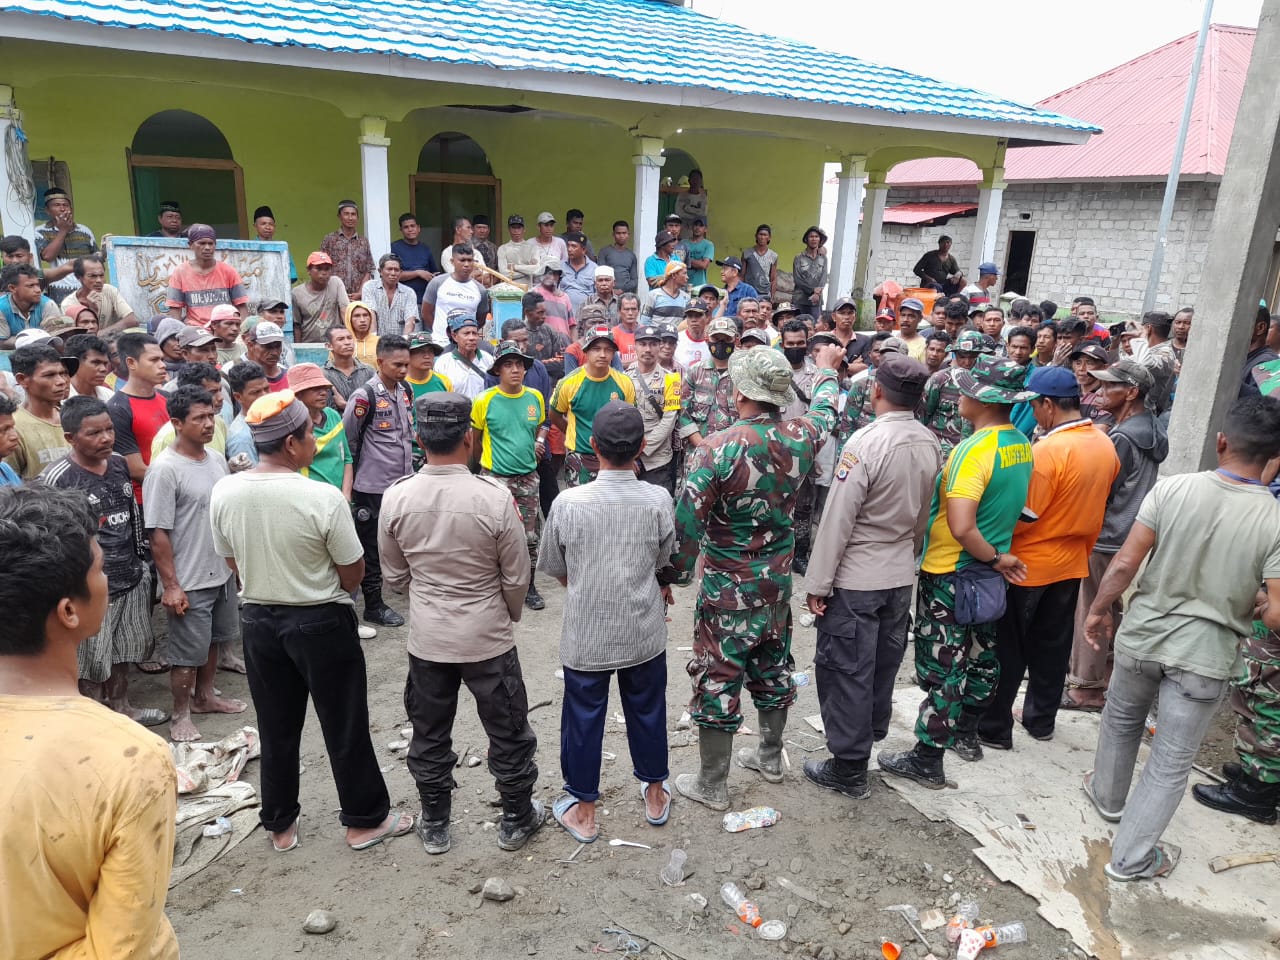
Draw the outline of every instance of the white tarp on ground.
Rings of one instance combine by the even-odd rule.
[[[1014,751],[987,750],[983,762],[966,763],[948,753],[946,773],[960,789],[930,790],[896,777],[884,779],[915,808],[935,821],[951,820],[980,842],[974,854],[1002,880],[1012,882],[1040,901],[1039,915],[1070,934],[1076,944],[1101,960],[1266,960],[1280,955],[1280,868],[1274,863],[1243,866],[1215,875],[1209,869],[1210,860],[1220,855],[1280,850],[1278,829],[1213,811],[1193,801],[1189,789],[1164,837],[1182,848],[1182,861],[1168,879],[1121,884],[1109,880],[1103,873],[1114,827],[1100,818],[1080,789],[1082,776],[1092,767],[1099,715],[1062,712],[1053,742],[1036,742],[1015,725]],[[913,743],[912,729],[922,694],[917,687],[901,687],[895,692],[894,721],[885,748],[901,749]],[[1024,814],[1037,826],[1034,831],[1021,827],[1016,814]],[[1193,772],[1191,785],[1207,779]]]
[[[194,875],[231,849],[257,827],[259,802],[253,785],[238,780],[248,761],[260,755],[259,735],[255,728],[246,726],[216,743],[183,743],[170,745],[177,770],[179,795],[174,859],[169,888]],[[203,832],[205,826],[214,822],[220,816],[231,821],[232,831],[216,837],[204,837]]]

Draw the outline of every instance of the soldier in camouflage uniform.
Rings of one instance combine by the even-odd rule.
[[[792,387],[797,399],[782,411],[782,419],[787,420],[807,415],[818,368],[809,355],[809,333],[806,324],[795,318],[793,305],[787,304],[792,316],[781,323],[779,345],[792,370]],[[793,525],[796,542],[792,573],[804,575],[811,549],[812,520],[815,502],[814,471],[804,478],[798,494]],[[836,342],[834,336],[823,334],[824,342]],[[776,316],[782,311],[774,311]]]
[[[733,400],[733,388],[728,372],[730,358],[735,351],[738,337],[736,325],[731,318],[717,318],[709,323],[705,334],[711,356],[704,360],[690,365],[683,377],[681,389],[681,411],[677,424],[677,434],[684,440],[686,449],[699,446],[706,441],[707,437],[730,426],[737,416]]]
[[[971,435],[974,427],[959,414],[960,392],[957,381],[957,371],[971,369],[983,350],[983,335],[977,331],[962,331],[952,349],[952,364],[932,375],[926,385],[918,418],[939,440],[945,457],[963,439]]]
[[[841,446],[858,430],[874,421],[875,413],[871,399],[871,389],[875,380],[874,370],[884,352],[895,352],[906,357],[908,351],[902,340],[894,336],[878,337],[873,339],[870,355],[872,365],[849,386],[846,403],[836,426],[835,435]]]
[[[1222,785],[1198,785],[1193,788],[1194,799],[1207,806],[1226,812],[1239,814],[1257,822],[1273,824],[1277,821],[1277,804],[1280,800],[1280,636],[1255,620],[1253,636],[1242,643],[1240,673],[1232,688],[1230,704],[1238,716],[1234,742],[1241,762],[1224,764],[1223,773],[1229,782]]]
[[[915,727],[917,743],[911,751],[879,754],[878,761],[883,772],[911,779],[937,790],[946,786],[942,756],[960,735],[973,735],[982,712],[993,701],[1001,667],[996,652],[996,622],[963,625],[956,622],[956,572],[972,565],[985,564],[1015,583],[1026,577],[1026,564],[1008,552],[1016,524],[1026,501],[1033,468],[1031,444],[1010,422],[1012,406],[1036,396],[1024,389],[1027,370],[1013,360],[983,355],[970,370],[959,373],[960,413],[974,424],[974,434],[955,446],[935,484],[917,590],[915,645],[917,683],[925,692]]]
[[[759,712],[760,749],[740,751],[739,763],[762,773],[770,782],[781,782],[782,735],[787,711],[795,696],[791,672],[791,567],[794,544],[792,520],[798,490],[835,421],[838,390],[834,368],[844,351],[828,344],[817,350],[813,403],[808,416],[783,422],[779,411],[794,399],[791,368],[781,353],[768,348],[736,353],[728,366],[740,419],[733,426],[710,437],[690,456],[690,469],[676,509],[676,528],[682,544],[673,561],[685,584],[690,581],[700,550],[705,564],[696,609],[694,656],[687,666],[695,687],[690,711],[700,730],[700,771],[678,777],[675,785],[682,794],[720,811],[728,807],[727,779],[734,732],[741,723],[740,693],[745,684]]]

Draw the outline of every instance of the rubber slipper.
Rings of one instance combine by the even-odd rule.
[[[553,817],[570,835],[574,839],[583,844],[593,843],[598,837],[598,832],[589,836],[581,833],[563,820],[568,811],[579,803],[578,799],[570,795],[565,795],[554,802],[552,808]]]
[[[1169,876],[1177,865],[1181,855],[1181,849],[1176,845],[1169,843],[1159,843],[1155,845],[1155,861],[1152,867],[1139,873],[1131,874],[1123,874],[1113,869],[1110,863],[1104,864],[1104,872],[1111,880],[1119,882],[1129,882],[1145,879],[1157,879]]]
[[[271,846],[275,853],[285,853],[293,850],[300,845],[300,818],[295,821],[294,827],[293,840],[288,846],[283,847],[277,846],[274,838],[271,838]]]
[[[1085,774],[1082,783],[1082,790],[1103,820],[1112,823],[1118,823],[1122,818],[1124,812],[1123,808],[1117,812],[1107,810],[1102,807],[1093,792],[1092,787],[1093,772],[1091,771]]]
[[[137,664],[138,670],[144,674],[155,675],[166,673],[171,670],[171,665],[158,661],[145,661]]]
[[[396,813],[391,825],[386,827],[375,837],[357,844],[347,844],[352,850],[361,851],[374,847],[389,839],[406,835],[414,829],[414,818],[412,814]]]
[[[654,826],[662,826],[668,821],[671,807],[671,790],[667,781],[662,781],[662,788],[665,795],[665,803],[660,817],[654,818],[649,816],[648,811],[646,793],[648,784],[640,783],[640,793],[647,823]]]
[[[1083,704],[1076,701],[1068,694],[1064,693],[1060,702],[1060,709],[1091,713],[1100,713],[1103,709],[1102,705],[1087,704]]]
[[[166,712],[157,708],[142,708],[133,719],[137,722],[146,727],[152,727],[168,723],[170,719],[170,715]]]
[[[247,667],[240,661],[234,661],[227,664],[217,664],[217,671],[232,673],[240,675],[247,675]]]

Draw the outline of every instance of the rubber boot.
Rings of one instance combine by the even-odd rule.
[[[756,748],[743,747],[737,751],[738,764],[744,768],[757,771],[770,783],[779,783],[783,782],[782,759],[783,736],[788,710],[784,708],[779,710],[767,711],[758,711],[759,742]]]
[[[1242,772],[1239,778],[1224,785],[1196,785],[1193,789],[1193,796],[1201,804],[1220,811],[1240,815],[1259,823],[1273,824],[1277,822],[1276,802],[1280,797],[1280,783],[1264,783]]]
[[[417,834],[423,844],[425,852],[431,855],[439,855],[448,852],[451,844],[449,831],[451,810],[448,795],[442,802],[434,797],[431,802],[423,799],[420,815],[415,826]]]
[[[701,803],[716,811],[724,811],[729,809],[729,795],[727,781],[733,745],[734,732],[701,727],[699,733],[700,768],[697,774],[680,774],[675,781],[676,788],[683,796]]]

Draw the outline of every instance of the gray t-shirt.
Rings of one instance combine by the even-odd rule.
[[[210,501],[214,485],[229,473],[224,456],[211,448],[205,448],[205,459],[194,461],[170,447],[149,465],[143,480],[144,523],[147,529],[162,529],[168,532],[173,548],[175,570],[179,584],[184,591],[222,587],[232,575],[230,569],[215,548],[209,513]]]
[[[1252,635],[1252,612],[1257,589],[1264,579],[1280,579],[1280,504],[1265,487],[1232,483],[1211,471],[1168,477],[1157,482],[1139,509],[1136,520],[1155,531],[1156,540],[1116,638],[1115,648],[1139,660],[1150,660],[1214,679],[1233,678],[1240,639]]]
[[[337,276],[333,276],[325,288],[318,292],[311,289],[308,283],[304,282],[294,287],[291,293],[294,326],[293,337],[295,342],[319,343],[326,340],[326,332],[330,327],[342,324],[349,299],[343,283]]]

